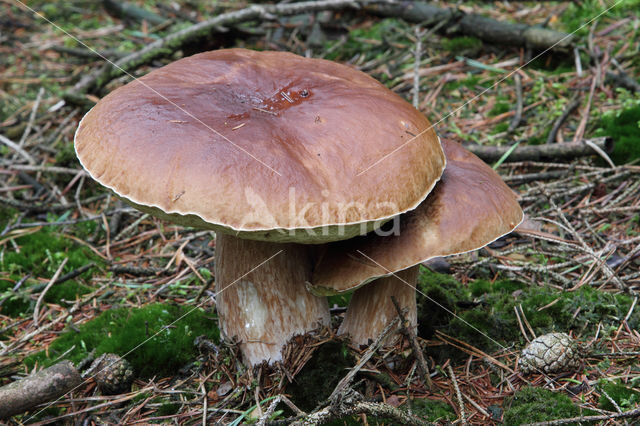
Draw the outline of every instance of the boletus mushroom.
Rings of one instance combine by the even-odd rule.
[[[409,309],[408,318],[415,328],[417,319],[416,306],[416,289],[419,264],[432,258],[462,253],[478,249],[511,232],[523,219],[523,213],[513,192],[488,165],[457,143],[443,140],[443,146],[447,161],[446,169],[432,194],[414,210],[401,216],[399,228],[391,235],[383,236],[373,233],[345,241],[330,243],[314,271],[309,289],[316,294],[334,294],[355,290],[338,333],[350,335],[353,343],[362,345],[375,338],[397,313],[390,296],[396,296],[400,305]]]
[[[233,49],[208,52],[178,60],[108,94],[82,119],[75,137],[76,153],[82,165],[94,179],[136,208],[179,224],[216,231],[216,303],[223,336],[238,339],[245,361],[250,364],[280,361],[283,345],[295,334],[302,334],[330,321],[326,298],[310,294],[304,283],[315,282],[311,275],[326,264],[326,244],[363,235],[399,215],[414,210],[428,197],[444,170],[445,160],[440,142],[427,119],[404,100],[367,75],[349,67],[329,61],[303,58],[289,53]],[[384,158],[384,162],[366,172],[366,168]]]

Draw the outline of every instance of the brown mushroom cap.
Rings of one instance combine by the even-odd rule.
[[[447,160],[447,165],[440,181],[430,196],[416,209],[399,218],[399,235],[380,236],[375,233],[345,241],[329,244],[321,261],[315,266],[310,288],[313,293],[326,295],[349,291],[359,287],[374,279],[405,269],[434,257],[458,254],[480,248],[513,230],[523,220],[523,213],[513,192],[487,164],[455,142],[443,141],[443,146]]]
[[[401,98],[364,73],[330,61],[304,58],[285,52],[259,52],[240,49],[230,49],[203,53],[176,61],[114,91],[101,100],[82,120],[75,137],[76,152],[81,163],[93,178],[138,208],[182,224],[232,233],[244,238],[315,243],[349,238],[359,233],[360,224],[384,220],[415,208],[426,198],[441,175],[445,162],[438,138],[427,119]],[[307,231],[332,226],[321,235]],[[384,163],[364,171],[385,156]],[[272,230],[291,230],[295,232],[276,232]]]

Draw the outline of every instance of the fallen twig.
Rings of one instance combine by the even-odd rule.
[[[395,317],[383,330],[373,343],[368,348],[359,361],[339,383],[329,397],[329,400],[333,400],[344,390],[354,377],[379,348],[386,339],[396,328],[400,322],[400,317]]]
[[[223,14],[171,34],[148,45],[142,49],[114,62],[110,62],[74,86],[72,90],[63,96],[73,102],[73,98],[95,87],[101,87],[113,79],[155,59],[172,53],[178,50],[183,46],[201,37],[208,35],[221,27],[228,26],[259,19],[273,19],[278,16],[285,16],[327,10],[337,10],[361,5],[370,2],[359,0],[326,0],[322,1],[310,1],[288,4],[262,5],[252,5],[244,9]]]
[[[515,72],[514,76],[516,95],[517,100],[515,113],[509,125],[508,129],[508,133],[512,133],[519,125],[522,119],[523,105],[522,82],[520,74],[516,73]]]
[[[0,387],[0,419],[5,419],[16,414],[26,411],[40,404],[55,400],[83,382],[81,376],[70,361],[63,361],[18,381],[13,382],[3,387]]]
[[[433,423],[427,422],[415,416],[406,413],[388,404],[371,402],[357,402],[352,405],[336,407],[330,406],[311,414],[303,420],[292,423],[292,426],[303,426],[322,425],[343,417],[361,414],[366,414],[377,417],[391,419],[394,424],[399,424],[411,426],[420,426],[433,425]]]
[[[459,406],[460,412],[460,420],[461,424],[466,425],[467,423],[466,419],[466,415],[464,407],[464,404],[454,371],[450,364],[448,364],[448,370],[457,398]]]
[[[626,412],[604,415],[582,416],[577,417],[553,420],[549,421],[529,423],[522,426],[548,426],[568,424],[576,424],[582,422],[605,421],[626,418],[635,418],[640,417],[640,407]]]
[[[552,160],[557,161],[562,159],[569,160],[579,156],[586,156],[596,154],[593,149],[583,140],[580,141],[567,143],[544,145],[532,145],[518,146],[509,156],[505,161],[509,162],[524,161],[535,161]],[[486,146],[469,144],[464,147],[469,150],[486,162],[492,162],[496,161],[504,155],[510,148],[510,146]],[[613,151],[614,143],[613,139],[608,137],[592,138],[588,140],[605,152],[610,153]]]
[[[537,26],[497,21],[491,18],[476,14],[465,14],[462,10],[453,8],[443,9],[424,2],[399,1],[397,2],[366,6],[367,10],[376,14],[389,17],[398,17],[409,22],[428,26],[432,26],[443,21],[450,22],[443,28],[459,28],[460,32],[466,35],[475,37],[489,43],[504,44],[527,47],[535,49],[568,49],[572,44],[572,35]]]
[[[151,24],[156,25],[166,23],[167,19],[143,8],[131,3],[112,0],[102,0],[102,3],[105,9],[110,13],[118,17],[130,19],[137,21],[146,21]]]
[[[53,276],[47,285],[44,289],[40,294],[37,300],[36,304],[34,308],[33,319],[33,324],[36,328],[38,325],[39,308],[46,294],[52,285],[56,283],[61,273],[69,258],[67,256],[61,263],[55,272]]]
[[[565,109],[560,117],[555,121],[546,141],[547,144],[550,144],[556,141],[556,139],[558,132],[566,120],[575,110],[580,104],[580,98],[578,92],[576,92]]]
[[[419,344],[413,327],[406,318],[397,300],[394,296],[390,296],[393,303],[401,320],[402,331],[410,342],[414,355],[418,361],[418,365],[423,375],[424,384],[430,389],[432,385],[428,367],[421,348]]]

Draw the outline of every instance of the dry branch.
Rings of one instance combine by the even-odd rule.
[[[598,153],[584,140],[577,142],[538,145],[520,145],[511,153],[505,161],[509,162],[522,161],[541,161],[548,160],[553,161],[566,160],[570,160],[580,156],[596,155]],[[509,150],[510,146],[493,146],[465,145],[465,148],[469,150],[486,162],[494,162],[499,159]],[[609,137],[602,137],[587,140],[607,153],[612,153],[614,146],[614,141]]]
[[[371,402],[357,402],[348,406],[334,407],[330,406],[311,414],[304,420],[292,423],[292,425],[301,426],[322,425],[349,416],[360,414],[366,414],[377,417],[391,419],[394,424],[399,424],[411,426],[425,426],[434,424],[425,421],[415,416],[406,413],[388,404]]]
[[[151,24],[158,25],[165,23],[167,19],[163,17],[131,3],[112,0],[103,0],[102,3],[105,9],[111,14],[121,18],[125,18],[137,21],[146,21]]]
[[[367,11],[380,15],[397,17],[407,21],[445,29],[450,33],[454,27],[464,34],[476,37],[486,42],[530,47],[537,49],[565,49],[571,45],[571,35],[535,26],[502,22],[476,14],[466,14],[456,9],[442,9],[424,2],[395,2],[391,0],[323,0],[287,4],[265,5],[252,5],[244,9],[223,14],[171,34],[150,44],[138,51],[105,65],[93,73],[86,76],[70,91],[66,92],[64,96],[67,101],[73,103],[86,103],[86,99],[81,95],[92,89],[102,87],[110,81],[155,59],[172,54],[184,46],[223,28],[254,20],[271,20],[278,16],[289,16],[303,13],[365,7]]]
[[[391,299],[401,320],[402,331],[409,341],[411,345],[414,355],[418,361],[418,365],[423,375],[424,382],[427,388],[431,388],[432,384],[430,377],[429,370],[421,348],[417,340],[417,337],[414,329],[407,318],[395,297],[391,295]]]
[[[266,20],[273,19],[278,16],[285,16],[327,10],[338,10],[350,7],[357,7],[370,1],[346,0],[325,0],[323,1],[311,1],[289,4],[265,5],[252,5],[244,9],[223,14],[171,34],[148,45],[142,49],[116,61],[108,63],[103,67],[80,81],[72,90],[64,95],[66,100],[73,102],[78,100],[79,94],[84,93],[94,87],[101,87],[113,79],[157,58],[169,55],[179,50],[185,45],[219,30],[222,27],[260,19]]]
[[[26,411],[40,404],[55,400],[83,382],[81,376],[70,361],[63,361],[27,377],[0,388],[0,419],[5,419],[16,414]]]
[[[532,423],[529,423],[523,426],[548,426],[570,424],[579,424],[583,422],[605,421],[609,420],[631,418],[636,418],[640,417],[640,408],[636,408],[625,412],[606,415],[600,415],[584,416],[562,419]]]
[[[402,1],[398,2],[367,6],[366,10],[385,17],[397,17],[409,22],[416,23],[427,26],[432,26],[445,21],[450,22],[442,28],[449,34],[454,29],[465,35],[475,37],[485,42],[499,44],[504,44],[527,47],[540,50],[549,49],[568,49],[572,43],[572,35],[536,26],[503,22],[477,14],[466,14],[460,10],[452,8],[446,9],[437,7],[425,2]]]
[[[368,348],[354,368],[352,368],[346,376],[342,378],[330,396],[328,400],[335,400],[347,387],[353,378],[373,355],[382,345],[386,338],[395,331],[401,320],[399,316],[388,323],[387,325],[373,343]]]

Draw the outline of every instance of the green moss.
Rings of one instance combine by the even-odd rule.
[[[507,122],[502,122],[497,124],[496,124],[492,130],[491,134],[496,134],[500,133],[505,132],[507,131],[509,127],[509,123]]]
[[[482,295],[491,291],[493,286],[491,282],[486,280],[479,279],[474,281],[469,284],[469,289],[474,297],[478,297]]]
[[[615,21],[626,16],[630,13],[634,13],[638,17],[640,9],[640,0],[624,0],[620,2],[616,2],[610,1],[602,2],[598,0],[586,0],[579,2],[571,2],[559,18],[562,23],[565,31],[570,32],[577,31],[576,36],[581,37],[587,35],[590,27],[589,23],[599,15],[599,22],[606,22],[610,19]],[[603,14],[608,8],[609,10]],[[615,3],[615,7],[611,8],[612,7]]]
[[[73,143],[69,142],[57,147],[56,160],[56,165],[60,167],[69,167],[73,168],[79,165],[79,162],[76,155]]]
[[[624,164],[640,158],[640,103],[627,109],[617,111],[607,114],[600,119],[599,127],[596,131],[596,136],[611,136],[615,142],[614,151],[610,156],[613,161],[617,164]]]
[[[215,341],[219,341],[219,333],[215,321],[200,309],[162,304],[152,304],[140,308],[130,309],[124,308],[112,309],[104,312],[92,320],[78,327],[80,331],[67,331],[50,344],[48,351],[49,356],[43,351],[25,359],[25,363],[30,369],[36,364],[48,366],[59,356],[74,347],[65,357],[74,362],[82,360],[90,351],[95,349],[95,356],[108,352],[126,356],[139,377],[150,377],[156,375],[172,375],[182,366],[196,356],[193,341],[198,335],[204,335]]]
[[[462,36],[464,37],[456,37],[448,39],[443,39],[443,48],[448,51],[455,54],[474,54],[478,52],[482,47],[482,43],[478,38],[472,37]]]
[[[499,280],[492,283],[485,280],[475,280],[466,287],[448,275],[439,274],[423,269],[419,281],[419,290],[427,296],[418,295],[419,335],[429,339],[437,329],[486,351],[494,351],[517,342],[524,344],[514,312],[514,306],[521,305],[527,320],[538,335],[553,331],[567,332],[573,330],[586,334],[594,333],[596,324],[601,321],[605,327],[610,324],[618,324],[630,308],[633,299],[623,294],[612,294],[588,287],[583,287],[573,292],[561,292],[551,288],[527,286],[521,283],[507,280]],[[432,349],[432,355],[440,361],[453,356],[463,356],[445,346]],[[640,314],[634,311],[629,319],[630,327],[634,328],[640,325]]]
[[[488,115],[492,117],[496,116],[509,111],[511,108],[511,104],[506,102],[497,102],[494,106],[489,112]]]
[[[413,415],[421,418],[422,420],[430,422],[438,422],[438,424],[447,424],[448,421],[456,420],[457,416],[453,408],[443,401],[422,398],[411,400],[409,404]],[[345,417],[326,424],[330,426],[360,426],[364,424],[359,417]],[[382,418],[367,416],[367,423],[373,426],[391,425],[396,424],[393,420]],[[409,406],[405,404],[399,408],[405,412]]]
[[[162,404],[157,410],[156,415],[159,416],[167,416],[172,415],[177,413],[180,407],[180,405],[174,402],[167,401],[165,400]]]
[[[352,296],[353,292],[349,292],[347,293],[343,293],[335,295],[328,296],[328,303],[329,307],[333,307],[334,305],[340,307],[347,307]]]
[[[372,25],[359,28],[350,31],[345,41],[337,41],[333,40],[326,43],[324,50],[330,52],[325,59],[336,60],[347,60],[358,54],[364,54],[369,58],[373,58],[384,53],[388,46],[386,41],[392,38],[397,38],[396,34],[407,34],[412,32],[408,23],[400,19],[388,18],[375,23]],[[338,49],[336,43],[341,44]]]
[[[33,309],[35,302],[30,297],[30,291],[23,291],[13,292],[12,290],[17,280],[2,278],[0,281],[0,300],[2,303],[0,306],[0,312],[4,315],[12,317],[16,317]],[[28,280],[22,286],[30,287],[38,283],[34,280]]]
[[[77,297],[90,292],[92,288],[81,284],[74,280],[70,280],[63,283],[53,285],[46,294],[44,300],[48,303],[54,303],[58,304],[64,301],[74,301]]]
[[[421,268],[421,273],[419,278],[418,287],[420,291],[418,297],[418,330],[420,337],[429,338],[434,334],[436,329],[443,329],[448,325],[452,317],[451,313],[458,310],[456,305],[459,300],[470,300],[470,292],[451,276],[432,272],[425,268]]]
[[[611,401],[606,397],[602,391],[606,392],[617,404],[624,411],[634,408],[640,401],[640,391],[618,382],[614,382],[602,380],[598,384],[598,389],[601,393],[599,400],[599,407],[609,411],[616,411],[616,409]]]
[[[591,414],[590,410],[582,410],[572,402],[566,394],[553,392],[547,389],[531,387],[525,387],[517,392],[505,401],[506,410],[503,419],[503,424],[507,426],[514,425],[519,425],[523,423],[538,422],[563,418],[567,418]]]
[[[0,204],[0,229],[4,229],[9,222],[13,220],[16,216],[18,212],[16,209]]]
[[[19,290],[14,292],[13,288],[18,280],[10,278],[0,278],[0,300],[2,303],[0,307],[0,311],[4,315],[15,317],[31,312],[35,305],[36,294],[43,290],[46,284],[33,279],[28,279],[20,286]],[[48,291],[45,296],[44,301],[48,303],[60,304],[66,301],[74,301],[77,297],[90,292],[91,288],[72,280],[53,285]]]
[[[440,400],[422,399],[413,399],[410,404],[413,414],[427,421],[435,422],[438,421],[440,422],[445,421],[456,420],[457,416],[452,407],[448,404]]]
[[[35,277],[51,277],[64,259],[69,258],[61,274],[72,271],[92,261],[102,265],[103,261],[88,248],[56,232],[55,226],[49,226],[32,233],[12,239],[18,247],[18,251],[5,243],[0,249],[0,270],[21,276],[29,274]],[[91,269],[80,276],[88,279],[91,275]]]
[[[320,402],[327,398],[331,393],[339,381],[344,375],[347,369],[353,365],[353,357],[349,352],[347,346],[343,343],[334,341],[330,341],[320,346],[313,355],[311,359],[303,368],[295,378],[295,382],[286,387],[287,393],[291,394],[292,399],[297,406],[306,411],[311,411]]]
[[[56,227],[51,226],[36,230],[28,231],[22,236],[14,238],[15,247],[7,243],[0,247],[0,269],[3,273],[0,277],[0,300],[4,300],[0,309],[3,315],[16,316],[30,312],[35,304],[36,294],[44,289],[45,281],[34,279],[37,278],[50,279],[64,259],[69,258],[61,273],[63,275],[79,268],[91,262],[95,263],[96,267],[90,269],[73,280],[54,285],[50,288],[45,297],[45,302],[59,304],[63,300],[74,301],[77,296],[88,293],[91,289],[80,282],[90,279],[92,275],[103,263],[102,259],[97,256],[88,248],[56,232]],[[15,284],[21,279],[28,274],[34,278],[26,281],[22,284],[17,292],[12,291]],[[95,228],[95,222],[91,225],[85,224],[78,224],[78,230]]]
[[[444,89],[448,93],[452,92],[453,90],[461,88],[465,88],[475,90],[478,86],[485,87],[486,85],[479,84],[481,79],[480,76],[468,73],[466,78],[445,83]]]

